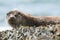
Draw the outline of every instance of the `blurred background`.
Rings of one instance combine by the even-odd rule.
[[[0,0],[0,30],[10,29],[7,25],[5,21],[6,17],[6,13],[10,11],[11,10],[17,9],[30,14],[36,16],[60,16],[60,0]]]

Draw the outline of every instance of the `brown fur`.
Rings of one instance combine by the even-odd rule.
[[[56,24],[57,23],[60,22],[60,16],[57,17],[57,16],[54,17],[54,16],[44,16],[42,17],[42,16],[38,16],[38,17],[37,16],[32,16],[28,14],[25,14],[21,12],[20,11],[14,10],[14,11],[10,11],[9,13],[7,13],[7,17],[6,17],[8,22],[13,28],[19,27],[21,24],[22,26],[36,26],[36,27],[42,25]],[[10,17],[12,15],[12,17]],[[13,18],[12,17],[13,17]]]

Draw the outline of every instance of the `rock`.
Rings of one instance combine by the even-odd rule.
[[[36,40],[60,40],[60,33],[59,30],[55,31],[57,26],[58,27],[57,29],[58,29],[60,24],[56,24],[56,25],[49,25],[49,27],[48,26],[39,26],[39,27],[35,27],[35,28],[34,27],[30,27],[28,26],[28,27],[20,26],[18,29],[12,29],[12,30],[2,31],[2,32],[0,32],[0,40],[35,40],[36,39]],[[52,27],[51,30],[50,27]],[[59,34],[57,34],[58,32]],[[50,30],[49,29],[50,29]],[[53,30],[52,30],[53,29]]]

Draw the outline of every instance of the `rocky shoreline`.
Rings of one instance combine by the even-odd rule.
[[[60,40],[60,24],[50,25],[52,24],[45,26],[33,27],[25,26],[27,27],[23,26],[19,26],[21,27],[18,29],[7,30],[5,31],[0,32],[0,40]]]

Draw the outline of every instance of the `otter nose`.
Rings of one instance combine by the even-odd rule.
[[[14,19],[14,17],[10,17],[10,19]]]

